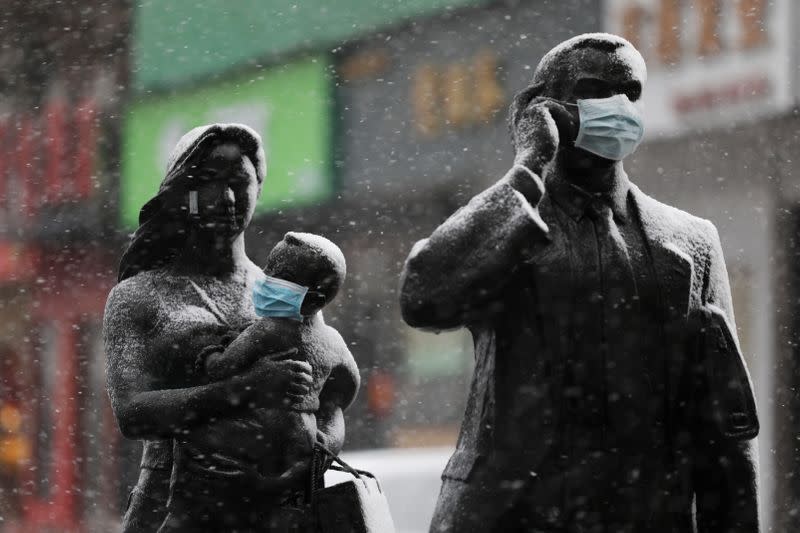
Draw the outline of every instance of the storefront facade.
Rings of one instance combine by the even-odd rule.
[[[122,454],[105,389],[104,358],[101,337],[104,300],[113,281],[116,259],[110,251],[116,241],[113,201],[116,186],[115,169],[118,164],[119,112],[123,99],[128,67],[126,59],[129,10],[124,4],[103,10],[55,9],[18,2],[9,5],[7,35],[21,53],[4,53],[0,86],[4,103],[0,118],[0,135],[3,139],[0,170],[0,296],[2,369],[0,387],[0,468],[4,531],[41,530],[73,531],[110,530],[117,524],[124,503],[123,466],[115,459]],[[75,46],[84,39],[92,41],[93,47]]]

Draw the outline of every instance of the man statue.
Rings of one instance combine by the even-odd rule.
[[[630,182],[621,162],[640,142],[644,129],[637,105],[647,76],[643,58],[627,40],[608,34],[586,34],[557,45],[540,61],[529,87],[518,94],[511,105],[509,123],[516,156],[510,171],[414,246],[403,269],[401,310],[408,325],[436,330],[467,326],[474,337],[476,366],[457,448],[442,476],[444,481],[430,531],[463,532],[756,532],[758,528],[756,436],[758,428],[751,384],[739,350],[726,269],[717,230],[710,222],[655,201]]]

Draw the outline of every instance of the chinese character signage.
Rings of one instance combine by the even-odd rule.
[[[506,123],[508,107],[515,93],[529,85],[539,60],[553,46],[574,35],[597,30],[602,24],[602,7],[597,0],[573,0],[569,2],[547,2],[493,3],[489,8],[461,10],[443,17],[418,20],[414,24],[346,45],[335,54],[338,79],[337,98],[341,110],[340,139],[343,188],[396,197],[400,194],[439,191],[456,206],[464,200],[454,195],[454,186],[464,189],[479,185],[487,185],[501,177],[514,157]]]
[[[727,126],[743,120],[750,120],[787,109],[793,104],[790,31],[794,15],[790,0],[606,0],[604,16],[607,31],[625,36],[641,50],[648,65],[648,83],[642,98],[648,137],[678,134],[684,131],[712,126]]]

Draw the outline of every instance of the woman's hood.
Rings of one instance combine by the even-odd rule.
[[[261,138],[257,132],[248,126],[234,123],[230,124],[217,123],[195,127],[184,135],[178,142],[169,157],[166,170],[166,175],[161,185],[162,189],[173,181],[175,177],[181,175],[187,162],[192,160],[194,154],[203,150],[209,143],[214,144],[225,141],[235,142],[241,149],[243,154],[249,158],[254,166],[259,185],[263,183],[266,173],[266,158]]]

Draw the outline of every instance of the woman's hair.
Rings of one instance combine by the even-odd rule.
[[[266,172],[266,161],[260,136],[249,127],[239,124],[213,124],[195,128],[182,137],[170,156],[165,177],[162,181],[158,193],[141,208],[139,216],[139,225],[122,257],[118,272],[118,282],[143,271],[155,269],[169,264],[183,247],[188,236],[188,209],[187,196],[195,177],[195,173],[214,148],[225,142],[234,142],[251,161],[256,169],[256,176],[260,188]]]

